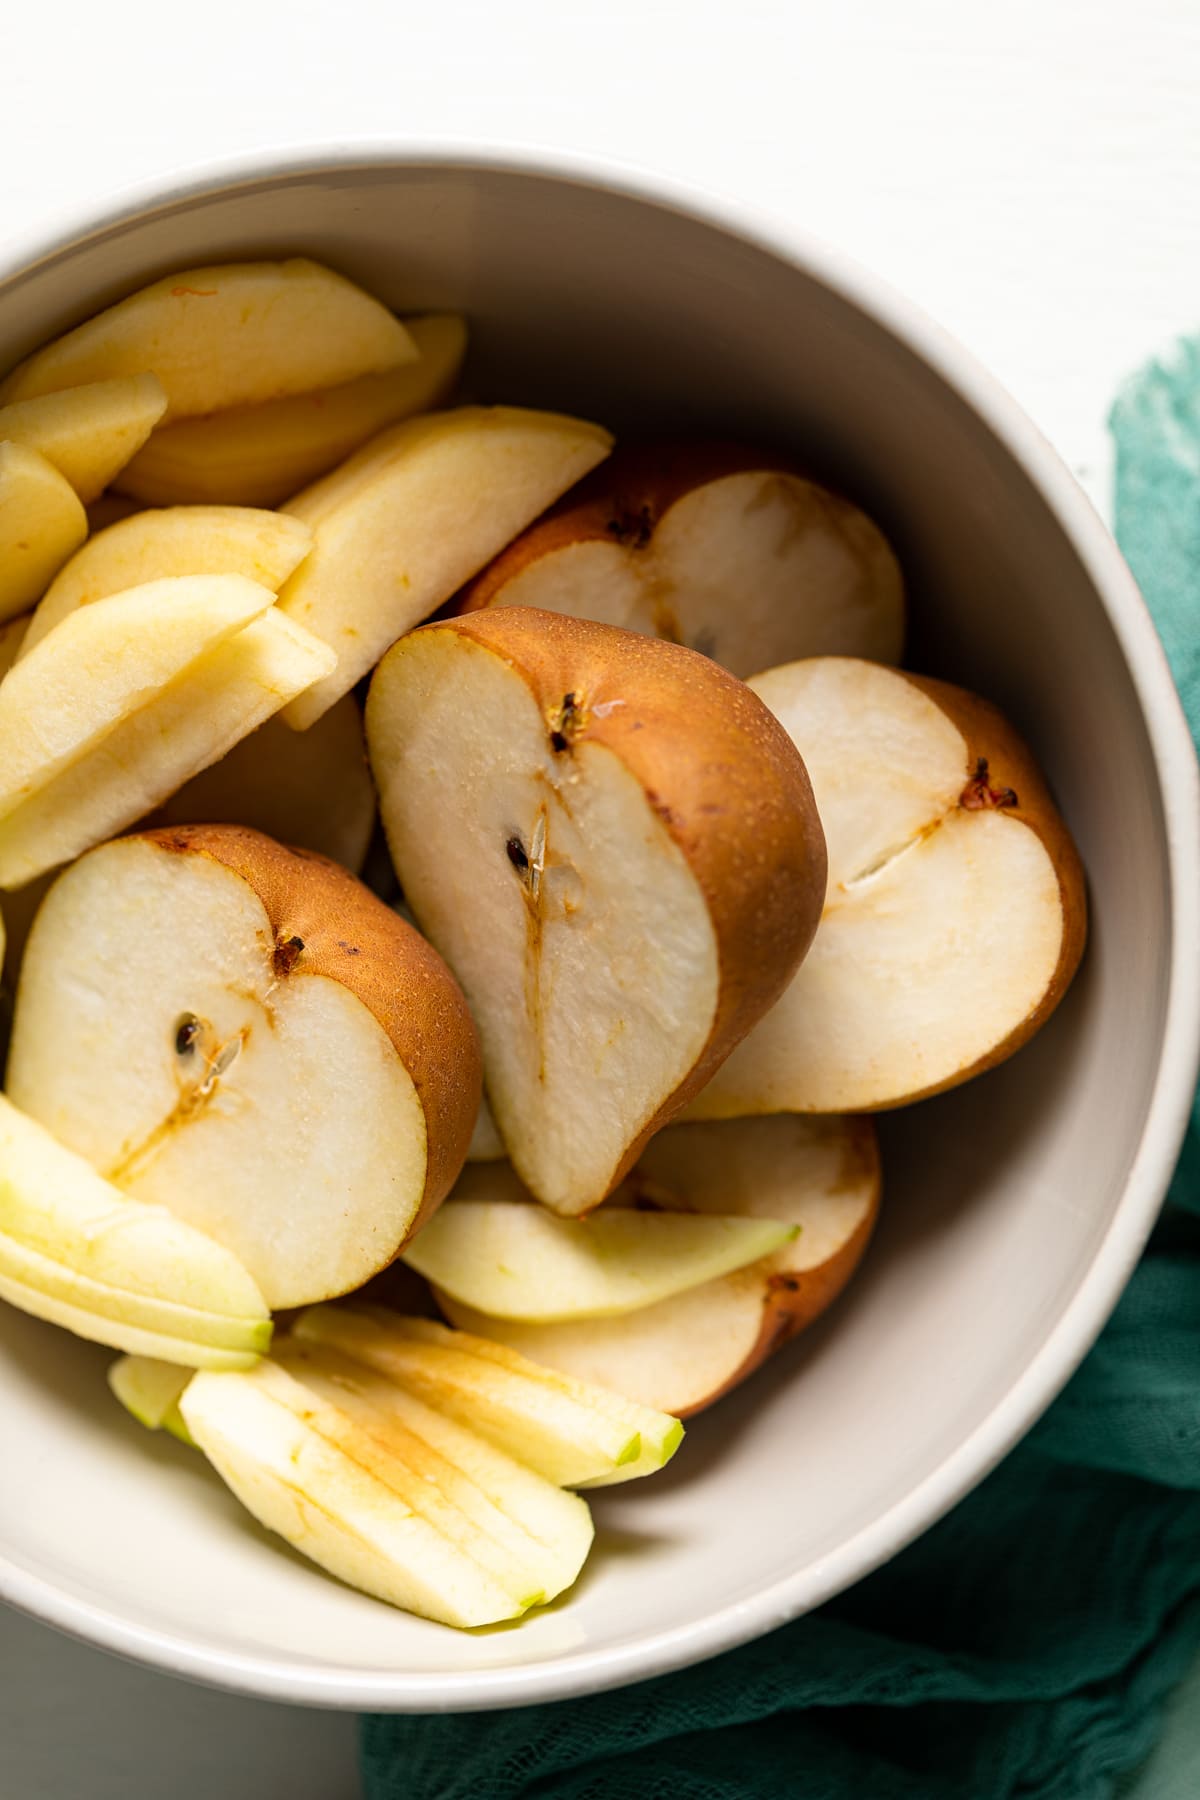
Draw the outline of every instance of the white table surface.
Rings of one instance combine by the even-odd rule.
[[[0,51],[0,246],[121,187],[214,157],[270,146],[407,137],[555,146],[659,169],[792,217],[889,277],[971,346],[1015,392],[1105,511],[1110,496],[1106,408],[1119,379],[1200,319],[1200,9],[1192,0],[746,0],[287,0],[213,0],[189,12],[150,0],[56,6],[6,7]],[[8,1613],[0,1613],[0,1800],[328,1800],[357,1793],[351,1721],[219,1696],[123,1666]]]

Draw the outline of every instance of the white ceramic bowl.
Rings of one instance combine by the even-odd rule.
[[[663,1477],[597,1497],[598,1548],[575,1593],[517,1628],[465,1635],[403,1616],[335,1584],[256,1530],[195,1455],[120,1416],[104,1389],[105,1354],[9,1310],[0,1317],[0,1591],[12,1603],[87,1640],[172,1671],[274,1698],[350,1707],[425,1710],[496,1706],[584,1693],[684,1665],[768,1630],[851,1584],[933,1522],[1002,1456],[1062,1386],[1107,1317],[1151,1226],[1171,1171],[1196,1075],[1200,985],[1196,772],[1190,741],[1142,602],[1112,543],[1062,464],[1005,394],[952,341],[878,283],[800,235],[661,185],[566,165],[381,151],[255,165],[146,196],[24,251],[0,275],[0,366],[139,283],[173,267],[224,258],[302,252],[330,261],[403,310],[461,307],[473,321],[472,385],[481,397],[557,405],[611,421],[713,427],[787,441],[865,501],[901,549],[915,602],[914,663],[976,687],[1008,708],[1041,754],[1089,869],[1094,924],[1087,962],[1060,1013],[1030,1048],[985,1080],[886,1120],[884,1221],[862,1274],[835,1312],[739,1393],[693,1424],[683,1451]]]

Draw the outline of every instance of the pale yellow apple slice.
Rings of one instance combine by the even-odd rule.
[[[150,824],[219,822],[251,826],[286,844],[316,851],[359,873],[366,857],[376,820],[375,794],[366,759],[361,712],[353,695],[346,695],[306,732],[298,735],[274,717],[238,743],[222,758],[188,782],[151,816]]]
[[[166,506],[184,502],[232,503],[255,507],[275,507],[326,473],[380,431],[406,417],[441,404],[453,388],[466,350],[466,324],[459,315],[440,314],[404,320],[420,360],[344,384],[187,420],[159,429],[121,474],[119,487],[148,505]]]
[[[849,1281],[866,1248],[879,1210],[880,1170],[874,1130],[866,1119],[784,1117],[670,1127],[652,1140],[608,1207],[650,1207],[790,1220],[799,1230],[794,1240],[763,1261],[620,1318],[537,1325],[493,1319],[438,1291],[438,1302],[454,1325],[581,1381],[611,1388],[650,1407],[685,1418],[704,1408],[750,1374],[762,1361],[825,1311]]]
[[[101,845],[60,876],[40,909],[22,961],[7,1080],[12,1098],[131,1195],[163,1204],[237,1253],[275,1308],[304,1304],[355,1288],[393,1260],[414,1228],[435,1209],[460,1172],[479,1099],[479,1055],[473,1027],[462,994],[432,948],[344,869],[310,852],[293,852],[244,827],[173,826]]]
[[[32,614],[25,614],[12,619],[0,625],[0,681],[20,655],[24,637],[32,618]]]
[[[219,758],[330,665],[328,648],[271,608],[269,593],[238,577],[216,577],[174,582],[150,584],[77,612],[11,671],[0,692],[0,745],[15,747],[0,795],[0,886],[17,887],[141,819],[205,766]],[[197,649],[208,639],[217,646],[192,657],[170,678],[170,664],[186,647],[188,632],[174,639],[170,630],[178,599],[180,614],[198,610],[191,623]],[[171,590],[166,611],[158,603],[163,588]],[[235,628],[239,607],[252,622]]]
[[[626,447],[498,557],[463,593],[461,607],[530,606],[621,626],[695,648],[741,676],[801,656],[842,652],[896,662],[902,652],[905,608],[902,576],[894,555],[879,529],[853,504],[822,486],[776,452],[701,440]]]
[[[612,628],[521,608],[499,608],[429,625],[396,643],[375,672],[366,708],[369,752],[395,871],[414,914],[461,981],[480,1029],[490,1106],[514,1166],[528,1190],[557,1213],[579,1216],[603,1201],[650,1135],[681,1108],[788,983],[816,925],[825,883],[824,843],[802,763],[786,735],[742,683],[694,652]]]
[[[293,1324],[294,1337],[340,1353],[379,1372],[397,1386],[482,1435],[556,1484],[569,1487],[627,1481],[654,1472],[672,1458],[684,1434],[677,1419],[536,1363],[487,1337],[451,1330],[436,1321],[403,1316],[389,1310],[357,1304],[352,1307],[308,1308]]]
[[[287,722],[303,730],[375,665],[389,645],[445,602],[465,580],[610,451],[612,439],[601,427],[565,416],[510,407],[466,407],[407,420],[375,438],[333,474],[290,501],[287,510],[312,527],[314,550],[282,590],[279,603],[291,616],[331,644],[339,658],[336,672],[287,710]]]
[[[249,1366],[270,1342],[271,1322],[261,1295],[247,1271],[228,1251],[163,1208],[129,1200],[41,1126],[0,1095],[0,1298],[95,1341],[195,1366],[234,1368]]]
[[[331,386],[415,360],[416,350],[403,326],[388,310],[338,273],[299,257],[285,262],[247,262],[193,269],[170,275],[130,295],[26,358],[0,386],[0,403],[7,404],[85,384],[153,372],[166,390],[170,420]]]
[[[450,1200],[405,1251],[405,1260],[431,1283],[460,1302],[491,1316],[535,1323],[610,1317],[631,1312],[734,1271],[773,1253],[796,1236],[797,1226],[768,1219],[668,1211],[603,1208],[583,1220],[559,1219],[535,1203],[507,1164],[466,1170]]]
[[[504,1159],[506,1153],[485,1095],[478,1114],[467,1158],[468,1162],[492,1162]]]
[[[153,374],[139,374],[77,387],[0,407],[0,441],[14,441],[39,452],[64,476],[85,506],[94,502],[146,440],[166,409],[166,394]]]
[[[58,571],[86,537],[88,526],[83,506],[71,485],[39,451],[17,443],[0,441],[0,623],[10,620],[35,604]]]
[[[851,659],[822,657],[757,676],[752,685],[785,725],[807,761],[829,845],[830,873],[826,903],[812,951],[788,991],[695,1101],[688,1116],[716,1118],[780,1111],[824,1112],[889,1107],[943,1090],[995,1065],[1019,1048],[1054,1010],[1078,965],[1087,931],[1084,880],[1077,854],[1029,751],[995,709],[959,689]]]
[[[544,1599],[553,1599],[576,1580],[591,1546],[594,1531],[587,1503],[557,1487],[480,1436],[399,1389],[389,1379],[326,1348],[285,1338],[273,1360],[311,1393],[332,1406],[412,1472],[405,1498],[446,1536],[455,1539],[520,1598],[538,1587]]]
[[[20,653],[24,657],[59,622],[80,607],[156,580],[207,575],[240,575],[276,593],[311,548],[311,534],[299,521],[278,513],[249,508],[196,506],[147,511],[117,523],[91,537],[58,574],[38,605]]]
[[[412,1472],[401,1459],[279,1367],[266,1362],[245,1376],[195,1379],[179,1404],[190,1434],[234,1493],[257,1519],[336,1577],[393,1605],[451,1625],[474,1627],[516,1617],[543,1597],[536,1581],[517,1594],[463,1547],[463,1535],[448,1537],[411,1503]]]
[[[146,1356],[125,1354],[111,1364],[107,1372],[108,1384],[115,1398],[137,1421],[150,1430],[164,1430],[190,1446],[192,1440],[179,1410],[178,1402],[192,1375],[186,1368]]]

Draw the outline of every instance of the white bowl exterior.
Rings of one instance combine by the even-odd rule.
[[[998,1460],[1061,1387],[1109,1313],[1157,1212],[1181,1137],[1195,1077],[1200,991],[1196,764],[1162,655],[1127,569],[1068,473],[1009,399],[948,338],[874,281],[779,225],[763,226],[657,183],[578,168],[357,152],[256,169],[126,208],[91,234],[18,259],[0,290],[0,365],[152,274],[227,257],[303,251],[339,266],[401,309],[464,308],[476,326],[470,378],[480,398],[546,402],[613,421],[712,426],[790,442],[872,507],[900,547],[915,598],[914,661],[998,699],[1032,738],[1079,842],[1090,877],[1093,935],[1085,968],[1053,1024],[1009,1065],[964,1090],[885,1119],[885,1215],[863,1274],[833,1314],[734,1397],[693,1423],[677,1463],[654,1481],[596,1496],[596,1555],[573,1596],[515,1630],[463,1635],[395,1613],[330,1581],[258,1532],[195,1456],[119,1416],[103,1385],[104,1354],[10,1311],[0,1311],[0,1396],[6,1477],[0,1484],[0,1594],[92,1642],[196,1678],[279,1699],[376,1709],[465,1709],[563,1697],[646,1677],[733,1645],[800,1613],[859,1578],[937,1518]]]

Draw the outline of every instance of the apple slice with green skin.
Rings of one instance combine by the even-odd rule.
[[[139,374],[82,386],[0,407],[0,441],[17,442],[41,453],[64,476],[84,505],[94,502],[145,442],[166,408],[166,393],[153,374]]]
[[[365,861],[376,821],[375,791],[367,764],[361,712],[353,695],[346,695],[303,735],[294,732],[274,717],[168,799],[147,822],[154,825],[213,821],[249,826],[293,847],[315,850],[357,873]]]
[[[87,516],[72,486],[39,451],[18,443],[0,442],[0,624],[18,616],[37,602],[54,576],[87,536]]]
[[[601,427],[566,416],[509,407],[465,407],[410,419],[375,438],[339,469],[289,502],[287,510],[312,528],[315,548],[281,591],[280,604],[294,619],[326,640],[338,654],[337,671],[287,710],[287,722],[305,729],[372,668],[390,644],[448,600],[462,583],[609,452],[612,439]]]
[[[1077,853],[1028,749],[994,707],[956,688],[859,661],[830,658],[792,664],[754,679],[753,687],[787,727],[808,762],[830,848],[829,893],[813,949],[788,992],[694,1102],[689,1117],[719,1118],[780,1111],[822,1112],[887,1108],[947,1089],[997,1064],[1018,1049],[1055,1009],[1079,963],[1086,935],[1086,888]]]
[[[177,507],[139,513],[94,535],[61,570],[36,609],[20,655],[25,656],[56,625],[80,607],[156,580],[207,575],[240,575],[276,593],[311,549],[311,533],[298,520],[276,513],[245,507]]]
[[[466,349],[466,324],[457,314],[438,314],[403,321],[420,359],[380,374],[365,375],[353,382],[179,422],[159,430],[120,475],[120,488],[148,505],[167,506],[187,502],[229,503],[254,507],[276,507],[336,466],[378,432],[411,415],[443,404],[454,386]]]
[[[585,1213],[605,1198],[655,1130],[683,1107],[785,987],[808,946],[824,893],[826,854],[803,764],[787,736],[744,685],[691,651],[609,627],[530,610],[502,608],[429,625],[395,644],[374,676],[367,707],[368,746],[393,863],[412,912],[461,980],[480,1029],[490,1105],[516,1171],[535,1197],[564,1216]]]
[[[0,404],[12,403],[82,385],[152,372],[166,390],[170,420],[331,386],[415,360],[417,352],[406,330],[388,310],[345,278],[307,258],[281,262],[249,262],[197,268],[170,275],[130,295],[26,358],[0,386]]]
[[[284,1337],[272,1359],[310,1391],[339,1410],[384,1448],[392,1451],[420,1478],[405,1497],[447,1537],[455,1538],[506,1585],[515,1576],[514,1593],[518,1598],[539,1587],[544,1599],[552,1599],[577,1579],[595,1535],[587,1505],[461,1424],[432,1409],[381,1374],[324,1347]]]
[[[18,887],[141,819],[208,764],[214,762],[329,667],[329,648],[277,612],[268,591],[239,577],[217,576],[152,583],[79,610],[12,669],[0,689],[0,887]]]
[[[698,441],[626,447],[512,544],[464,591],[462,610],[498,606],[528,606],[625,627],[695,648],[741,676],[796,657],[839,652],[898,662],[903,648],[905,608],[903,582],[896,559],[880,531],[857,507],[807,477],[777,453],[736,444]]]
[[[229,1251],[160,1207],[130,1200],[36,1122],[0,1095],[0,1298],[95,1341],[187,1365],[230,1369],[250,1366],[269,1345],[272,1325],[263,1298],[249,1274]]]
[[[481,1074],[476,1037],[462,994],[434,950],[348,872],[313,853],[288,850],[256,832],[236,827],[179,826],[121,839],[91,851],[58,879],[38,914],[22,963],[7,1081],[13,1099],[132,1196],[162,1203],[236,1252],[276,1309],[350,1291],[389,1263],[451,1187],[460,1170],[478,1106]]]
[[[406,1610],[457,1627],[476,1627],[519,1616],[545,1594],[536,1578],[499,1577],[471,1552],[484,1549],[485,1535],[462,1514],[453,1538],[418,1510],[411,1499],[420,1479],[408,1461],[280,1367],[267,1362],[245,1376],[194,1380],[179,1403],[189,1432],[226,1483],[257,1520],[342,1581]]]
[[[339,1353],[378,1372],[401,1390],[465,1425],[560,1486],[573,1487],[625,1482],[652,1473],[671,1459],[684,1434],[678,1419],[636,1404],[611,1391],[563,1375],[483,1336],[451,1330],[437,1321],[403,1316],[388,1309],[357,1304],[351,1307],[313,1307],[293,1322],[292,1337]]]
[[[178,1402],[192,1375],[188,1369],[149,1357],[126,1354],[116,1360],[107,1371],[108,1384],[115,1398],[141,1424],[151,1430],[164,1430],[190,1446],[193,1442],[179,1410]]]
[[[769,1256],[797,1235],[795,1225],[759,1218],[604,1208],[582,1220],[557,1218],[535,1203],[507,1164],[465,1170],[450,1200],[404,1253],[407,1263],[446,1294],[489,1316],[538,1323],[617,1316],[647,1306]]]
[[[874,1130],[867,1119],[782,1117],[670,1127],[651,1141],[635,1169],[607,1204],[790,1220],[799,1230],[794,1240],[763,1261],[620,1318],[539,1325],[492,1319],[436,1290],[437,1303],[455,1326],[584,1382],[598,1384],[677,1417],[691,1417],[742,1381],[769,1356],[827,1309],[849,1281],[866,1250],[879,1208],[880,1170]]]

